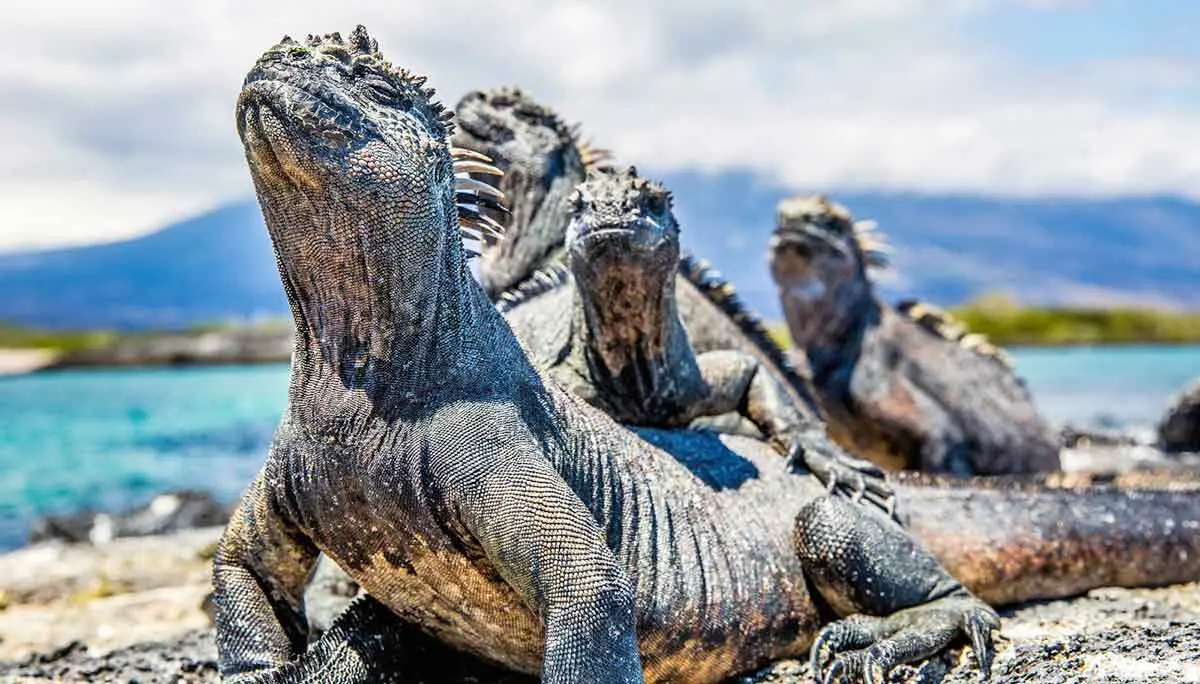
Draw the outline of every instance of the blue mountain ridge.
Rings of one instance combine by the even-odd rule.
[[[1200,203],[1171,197],[1009,199],[984,197],[856,192],[833,194],[859,218],[875,219],[894,245],[893,267],[878,277],[885,297],[918,296],[947,306],[961,303],[985,292],[1004,291],[1027,303],[1095,305],[1131,304],[1200,309]],[[0,321],[56,328],[180,328],[201,323],[287,315],[269,242],[256,202],[249,198],[169,226],[148,235],[123,242],[39,252],[0,254]],[[657,175],[673,190],[685,246],[714,263],[752,306],[769,319],[781,316],[766,264],[765,247],[774,222],[774,207],[789,191],[742,172],[717,173],[678,172]]]

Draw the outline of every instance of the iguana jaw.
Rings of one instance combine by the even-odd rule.
[[[263,56],[249,74],[238,102],[238,126],[298,331],[292,387],[295,392],[324,385],[336,392],[363,393],[372,403],[387,393],[400,397],[408,387],[429,386],[429,374],[445,373],[442,348],[464,330],[467,272],[458,225],[454,172],[440,109],[421,86],[422,80],[384,63],[361,27],[347,42],[335,35],[310,39],[304,46],[286,39]],[[324,379],[297,381],[296,373]]]

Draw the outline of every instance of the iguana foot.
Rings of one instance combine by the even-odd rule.
[[[992,657],[991,631],[1000,625],[997,613],[969,593],[938,561],[897,523],[868,507],[854,506],[838,498],[827,496],[808,503],[796,517],[795,550],[815,588],[835,612],[848,618],[830,625],[817,637],[812,650],[813,675],[820,684],[840,681],[882,683],[890,669],[901,663],[921,659],[940,652],[962,633],[971,640],[981,671],[988,676]]]
[[[999,617],[990,607],[970,595],[946,597],[883,617],[857,615],[828,625],[818,636],[811,650],[810,663],[814,680],[820,684],[830,684],[834,682],[863,682],[867,684],[884,684],[890,670],[900,664],[929,657],[941,651],[962,634],[968,636],[984,682],[989,679],[994,650],[990,632],[999,627]]]
[[[791,445],[788,456],[789,468],[794,472],[809,471],[824,485],[829,493],[846,496],[856,504],[864,500],[880,509],[890,517],[895,517],[897,498],[894,491],[887,481],[885,472],[877,465],[867,460],[856,458],[838,449],[826,449],[812,446],[806,447],[800,439]]]
[[[231,684],[357,684],[409,682],[406,642],[415,631],[385,606],[370,596],[364,595],[353,602],[320,639],[295,661],[276,668],[239,673],[226,673],[222,681]]]

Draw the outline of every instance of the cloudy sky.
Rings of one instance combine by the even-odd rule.
[[[335,0],[161,2],[157,0],[17,3],[5,8],[0,59],[0,250],[113,240],[144,232],[246,195],[250,189],[231,114],[242,76],[261,51],[283,36],[368,26],[392,61],[427,74],[449,105],[467,90],[517,82],[576,121],[623,159],[653,169],[749,170],[797,189],[879,189],[1020,195],[1166,193],[1200,197],[1200,44],[1194,38],[1200,7],[1194,0],[798,0],[577,1]]]

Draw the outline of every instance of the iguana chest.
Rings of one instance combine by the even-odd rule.
[[[780,657],[798,655],[810,642],[818,623],[799,565],[791,550],[791,518],[812,492],[783,483],[783,461],[766,445],[735,452],[714,435],[655,430],[644,433],[655,444],[636,447],[640,453],[612,458],[612,445],[566,442],[570,453],[559,453],[562,476],[594,514],[610,546],[637,588],[638,629],[647,681],[714,682]],[[347,485],[334,490],[325,481],[313,507],[318,513],[312,531],[316,543],[371,594],[442,641],[518,671],[537,673],[544,641],[542,623],[483,555],[473,539],[436,519],[437,509],[416,486],[401,485],[390,497],[357,493]],[[596,467],[583,468],[577,459],[591,460]]]

